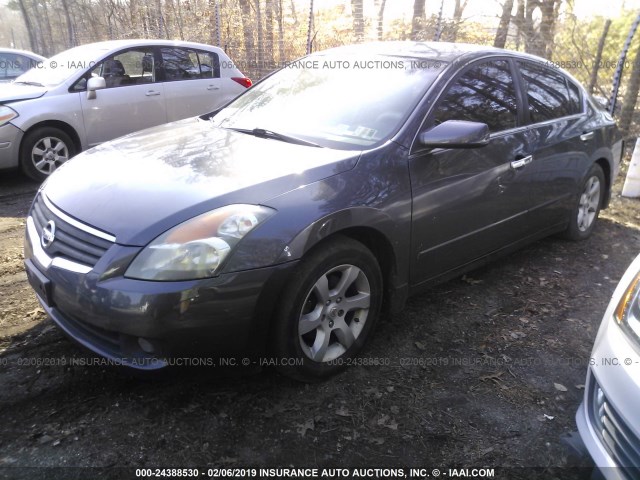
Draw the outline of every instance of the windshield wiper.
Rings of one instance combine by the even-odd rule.
[[[15,81],[12,83],[18,84],[22,84],[32,86],[43,87],[44,85],[40,83],[36,82],[17,81]]]
[[[315,143],[295,137],[260,128],[248,129],[237,128],[231,127],[224,127],[238,132],[247,134],[255,136],[261,138],[273,139],[289,143],[302,145],[315,147],[319,148],[323,148],[323,147]]]

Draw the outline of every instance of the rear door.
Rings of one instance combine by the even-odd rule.
[[[223,85],[220,76],[220,61],[218,55],[214,52],[178,47],[162,47],[160,51],[162,58],[164,88],[166,99],[168,120],[172,121],[205,114],[217,109],[225,102]]]
[[[596,141],[594,133],[588,122],[580,89],[565,75],[557,69],[532,61],[517,61],[517,66],[522,78],[528,124],[533,138],[532,162],[524,168],[518,180],[519,188],[526,192],[530,202],[528,227],[531,232],[543,229],[555,229],[566,221],[573,205],[578,186],[589,167],[589,153]]]
[[[84,121],[87,143],[91,146],[143,129],[161,124],[167,121],[163,84],[156,82],[156,63],[152,47],[139,47],[121,51],[100,62],[82,79],[73,87],[76,91],[81,90],[80,97]],[[96,98],[88,100],[86,91],[86,80],[91,76],[105,77],[106,89],[96,91]]]
[[[412,267],[412,283],[417,284],[473,261],[521,238],[523,234],[527,205],[520,192],[513,187],[520,172],[512,167],[512,162],[529,157],[529,138],[525,128],[521,127],[521,109],[517,84],[514,79],[513,62],[507,59],[492,59],[474,63],[454,78],[435,105],[422,127],[423,131],[447,120],[464,120],[486,123],[490,126],[491,140],[488,146],[470,149],[425,149],[414,145],[409,163],[413,196],[413,209],[412,250],[416,261]]]

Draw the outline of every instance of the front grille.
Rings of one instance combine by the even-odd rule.
[[[604,392],[597,383],[594,376],[592,377],[590,397],[591,421],[601,441],[619,467],[628,467],[620,470],[626,478],[633,479],[640,478],[640,438],[634,434],[608,400]]]
[[[59,257],[91,267],[95,266],[98,261],[111,246],[113,242],[97,236],[67,222],[49,208],[43,199],[43,195],[39,194],[32,209],[31,214],[39,237],[41,237],[45,226],[52,220],[55,222],[55,237],[53,241],[46,249],[46,254],[53,258]],[[88,231],[92,228],[87,226]]]

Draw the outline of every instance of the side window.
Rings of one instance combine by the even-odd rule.
[[[489,126],[491,133],[513,128],[517,125],[517,103],[513,77],[511,73],[509,63],[503,60],[493,60],[473,66],[451,85],[436,106],[433,124],[437,125],[448,120],[464,120],[485,123]]]
[[[572,113],[575,114],[582,113],[583,109],[581,99],[580,91],[578,87],[574,83],[567,79],[567,84],[569,88],[568,90],[571,101],[572,107]]]
[[[220,78],[220,62],[218,54],[211,52],[198,51],[198,57],[200,65],[200,78]]]
[[[0,54],[0,79],[12,79],[17,77],[31,68],[37,65],[37,61],[33,61],[29,58],[24,56],[11,53]]]
[[[161,48],[162,62],[165,81],[176,81],[196,79],[200,78],[200,68],[197,53],[193,50],[181,48],[167,47]]]
[[[88,78],[92,76],[102,76],[105,80],[106,88],[114,88],[123,86],[153,83],[155,80],[155,71],[153,51],[145,49],[135,49],[119,53],[104,60],[95,66],[89,73]],[[78,87],[86,88],[86,80],[83,82],[78,82],[74,90],[78,90]]]
[[[518,63],[523,78],[529,106],[529,112],[532,123],[536,123],[554,119],[569,115],[575,113],[575,107],[569,95],[569,91],[565,78],[561,73],[545,67],[529,62],[519,62]]]

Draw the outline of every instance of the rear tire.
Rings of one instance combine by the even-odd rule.
[[[71,138],[63,131],[54,127],[42,127],[29,131],[25,136],[22,143],[20,157],[20,163],[22,171],[31,178],[37,181],[42,182],[52,173],[64,163],[76,154],[76,148]]]
[[[564,233],[565,238],[576,241],[583,240],[589,237],[592,233],[595,227],[604,196],[605,188],[605,177],[602,169],[598,164],[594,164],[588,172],[580,187],[580,192],[577,198],[576,203],[572,211],[569,225],[567,229]]]
[[[348,237],[338,235],[318,246],[303,258],[284,289],[274,320],[272,345],[280,373],[297,380],[307,382],[317,381],[335,374],[344,369],[362,348],[374,328],[379,315],[382,301],[382,275],[376,259],[364,245]]]

